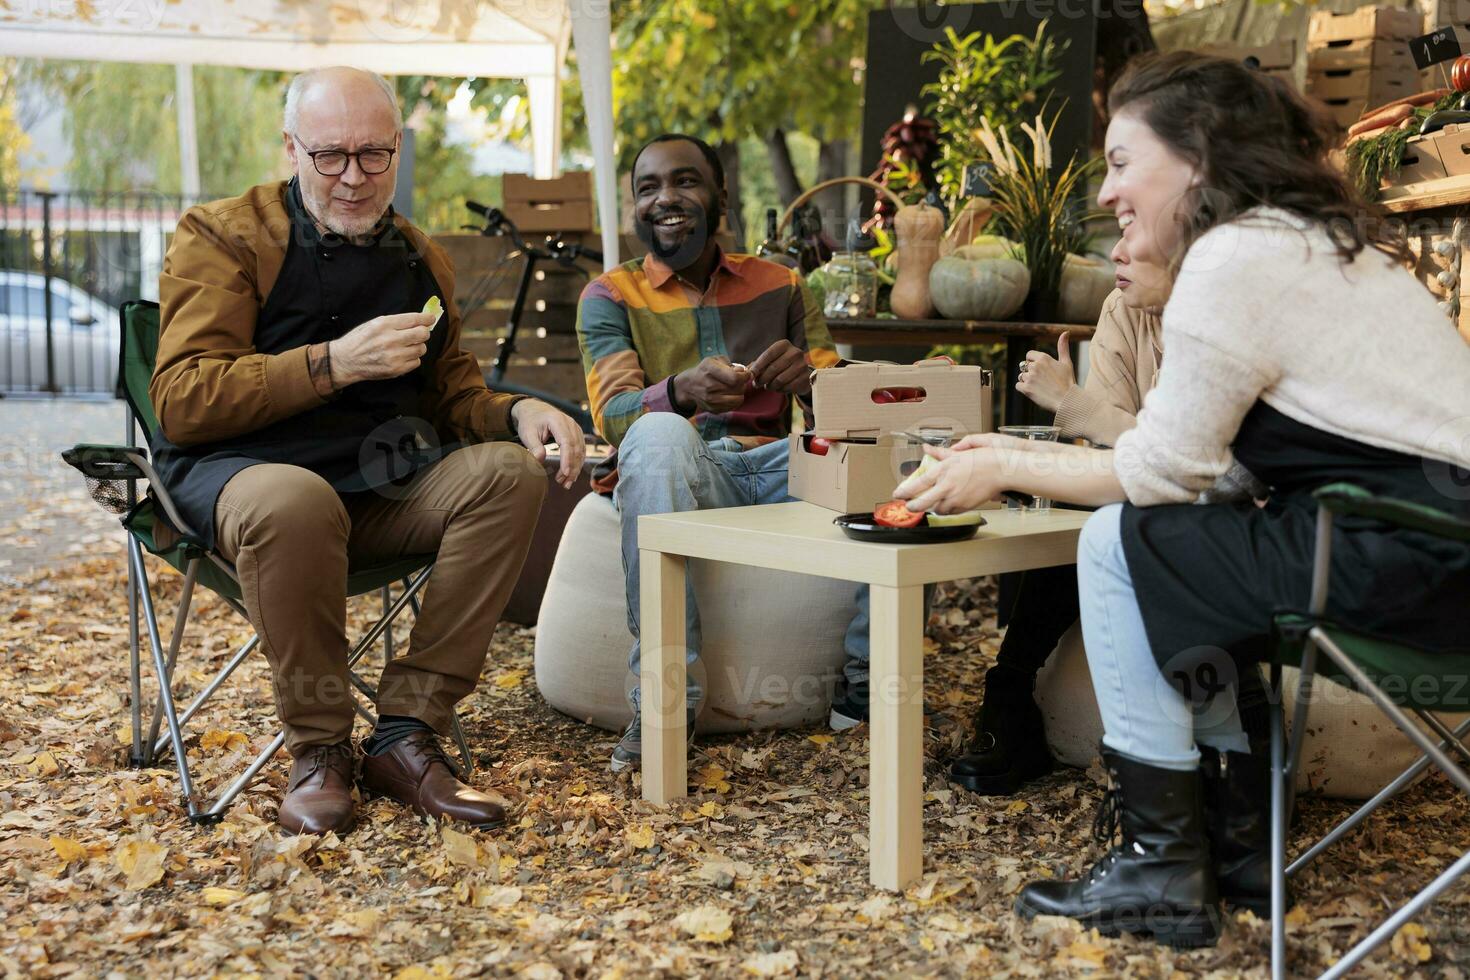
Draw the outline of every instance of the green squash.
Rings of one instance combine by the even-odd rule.
[[[1116,273],[1113,263],[1097,257],[1069,254],[1065,258],[1059,286],[1058,318],[1061,323],[1096,324],[1106,299],[1116,287]]]
[[[939,313],[947,319],[972,320],[1003,320],[1015,314],[1022,307],[1030,287],[1030,272],[1022,262],[1006,257],[971,259],[957,253],[936,262],[930,272],[930,294]]]
[[[1000,235],[983,234],[975,237],[970,243],[955,250],[952,254],[971,259],[1004,258],[1014,258],[1024,261],[1024,249],[1019,244]]]

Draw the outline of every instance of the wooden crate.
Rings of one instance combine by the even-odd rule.
[[[575,336],[555,335],[539,337],[534,334],[517,333],[515,357],[536,361],[543,359],[549,362],[559,362],[580,361],[581,355]],[[488,369],[498,355],[504,337],[499,334],[475,333],[462,336],[461,341],[462,346],[476,355],[484,369]]]
[[[1296,63],[1297,45],[1296,40],[1284,40],[1265,45],[1251,46],[1228,43],[1211,44],[1202,46],[1199,51],[1206,54],[1243,62],[1249,56],[1257,59],[1259,68],[1270,73],[1274,70],[1290,70]]]
[[[1382,69],[1397,68],[1413,71],[1417,70],[1407,44],[1400,40],[1357,39],[1332,42],[1310,50],[1307,57],[1308,71],[1372,68]]]
[[[1362,99],[1368,105],[1378,105],[1416,94],[1421,90],[1421,83],[1417,72],[1392,69],[1359,68],[1309,72],[1307,79],[1307,93],[1323,100]]]
[[[520,386],[542,391],[583,406],[587,403],[586,379],[580,361],[572,362],[565,361],[540,363],[538,359],[525,359],[514,355],[505,375],[505,380]],[[488,370],[488,362],[484,362]]]
[[[1423,33],[1423,16],[1419,11],[1387,7],[1364,7],[1348,13],[1339,14],[1328,11],[1314,12],[1309,23],[1308,42],[1309,49],[1333,42],[1376,38],[1407,40]]]
[[[1361,98],[1351,99],[1324,99],[1320,100],[1335,125],[1340,129],[1346,130],[1361,119],[1368,104],[1366,100]]]
[[[505,174],[503,178],[503,211],[522,232],[590,232],[597,226],[590,171],[576,171],[550,180],[538,180],[526,175]]]

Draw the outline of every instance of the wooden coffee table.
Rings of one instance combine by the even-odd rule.
[[[685,558],[702,558],[870,584],[870,879],[875,886],[898,890],[919,878],[922,868],[923,704],[923,586],[929,583],[1074,563],[1079,533],[1090,513],[1055,509],[1043,514],[1000,510],[986,511],[986,523],[972,540],[943,544],[897,545],[851,541],[832,522],[833,512],[800,502],[640,517],[638,526],[641,555],[641,616],[642,766],[644,799],[663,805],[687,794],[687,756],[685,722]]]

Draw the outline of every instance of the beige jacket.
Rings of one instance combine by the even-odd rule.
[[[1062,439],[1085,438],[1097,445],[1113,447],[1119,435],[1133,427],[1146,395],[1155,385],[1162,356],[1162,324],[1159,314],[1131,309],[1123,303],[1121,291],[1116,290],[1107,297],[1089,348],[1089,372],[1084,385],[1073,387],[1063,398],[1054,418]]]

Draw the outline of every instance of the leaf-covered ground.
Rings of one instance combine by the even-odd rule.
[[[1088,836],[1101,773],[1064,770],[1014,799],[981,798],[950,786],[942,775],[974,707],[981,672],[995,651],[993,592],[987,583],[962,583],[943,594],[929,629],[926,669],[931,715],[927,744],[924,878],[902,896],[875,891],[867,882],[867,730],[764,733],[697,743],[689,800],[662,810],[640,801],[637,777],[605,769],[614,737],[554,713],[534,690],[531,632],[505,627],[495,638],[484,682],[463,707],[482,787],[501,794],[512,808],[512,825],[499,833],[438,828],[383,800],[367,803],[359,827],[343,839],[284,836],[272,822],[287,767],[278,759],[217,827],[197,828],[184,819],[171,771],[126,769],[127,655],[121,561],[109,556],[34,574],[0,600],[0,966],[9,975],[494,975],[619,977],[717,975],[1049,976],[1095,974],[1152,977],[1259,975],[1266,962],[1267,926],[1247,915],[1233,920],[1218,948],[1178,955],[1143,941],[1099,939],[1062,920],[1024,923],[1009,911],[1016,890],[1031,877],[1078,872],[1097,853]],[[1470,844],[1470,814],[1446,781],[1432,779],[1387,808],[1300,879],[1291,942],[1297,969],[1319,971],[1370,928],[1388,902],[1397,902]],[[242,669],[229,703],[203,713],[189,740],[202,789],[214,790],[275,733],[259,656]],[[1366,968],[1364,975],[1458,977],[1469,958],[1464,889],[1455,888]],[[182,676],[191,690],[249,634],[227,606],[206,597],[185,636]],[[1302,829],[1319,831],[1345,804],[1308,799]],[[179,594],[179,576],[158,571],[154,587],[164,611]]]

